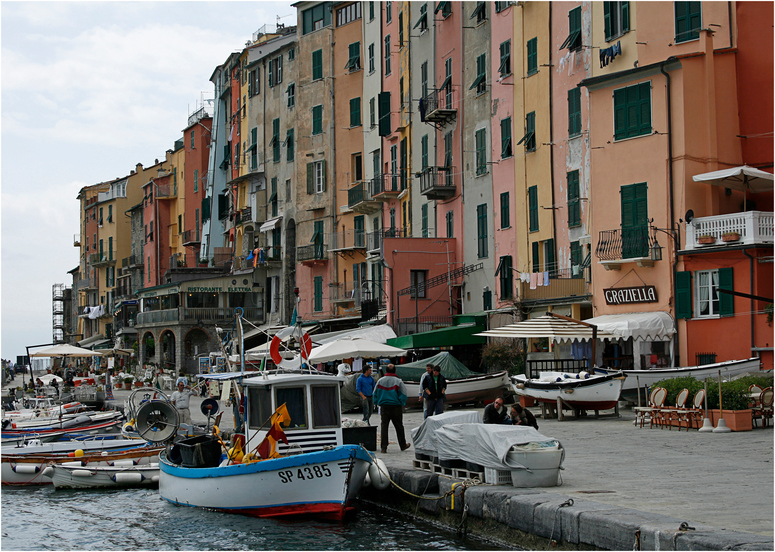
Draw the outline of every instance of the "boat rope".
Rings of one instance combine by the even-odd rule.
[[[440,496],[433,498],[415,494],[403,488],[397,483],[390,478],[389,473],[385,472],[378,463],[372,462],[380,472],[384,474],[388,481],[398,489],[407,494],[415,498],[425,500],[444,500],[449,496],[454,496],[454,487]],[[483,483],[477,478],[463,480],[460,484],[463,486],[463,493],[466,487],[478,485]],[[371,452],[364,448],[364,451],[372,458],[376,461],[376,457]]]
[[[466,536],[467,532],[465,524],[469,510],[469,506],[466,504],[463,509],[463,513],[461,519],[461,521],[457,528],[456,533],[459,536]]]
[[[557,515],[560,509],[567,506],[573,506],[574,501],[571,497],[564,502],[558,505],[555,512],[552,529],[547,547],[555,545],[553,538],[554,528],[556,524],[557,520]]]

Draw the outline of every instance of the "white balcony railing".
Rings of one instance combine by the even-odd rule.
[[[691,250],[723,245],[742,245],[773,244],[773,212],[749,211],[737,213],[696,218],[686,226],[686,250]],[[725,242],[722,236],[729,233],[739,233],[739,240],[732,242]],[[699,237],[713,236],[714,241],[710,243],[700,243]]]

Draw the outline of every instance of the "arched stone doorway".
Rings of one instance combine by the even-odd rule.
[[[186,335],[184,339],[183,363],[182,367],[185,373],[191,373],[195,374],[200,372],[199,367],[199,357],[208,354],[209,350],[208,344],[209,340],[208,334],[200,328],[192,328]]]
[[[165,369],[176,369],[176,341],[175,334],[170,330],[164,330],[160,336],[160,366]]]
[[[153,333],[149,331],[144,333],[144,334],[138,345],[141,358],[143,362],[154,362],[156,353],[156,345]]]

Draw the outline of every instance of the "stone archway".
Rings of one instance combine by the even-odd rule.
[[[193,328],[185,335],[184,342],[182,368],[185,373],[194,374],[199,373],[199,356],[209,354],[209,336],[206,331],[200,328]]]
[[[165,330],[161,333],[159,341],[160,343],[160,348],[159,352],[160,356],[160,366],[164,369],[176,369],[176,340],[174,332],[170,330]]]
[[[140,356],[143,362],[154,362],[156,354],[156,344],[154,336],[152,332],[149,331],[144,333],[142,339],[140,340],[139,347]]]

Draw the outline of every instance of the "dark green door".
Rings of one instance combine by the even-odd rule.
[[[648,232],[647,183],[639,183],[621,187],[621,218],[622,240],[622,259],[644,257],[649,255]]]

